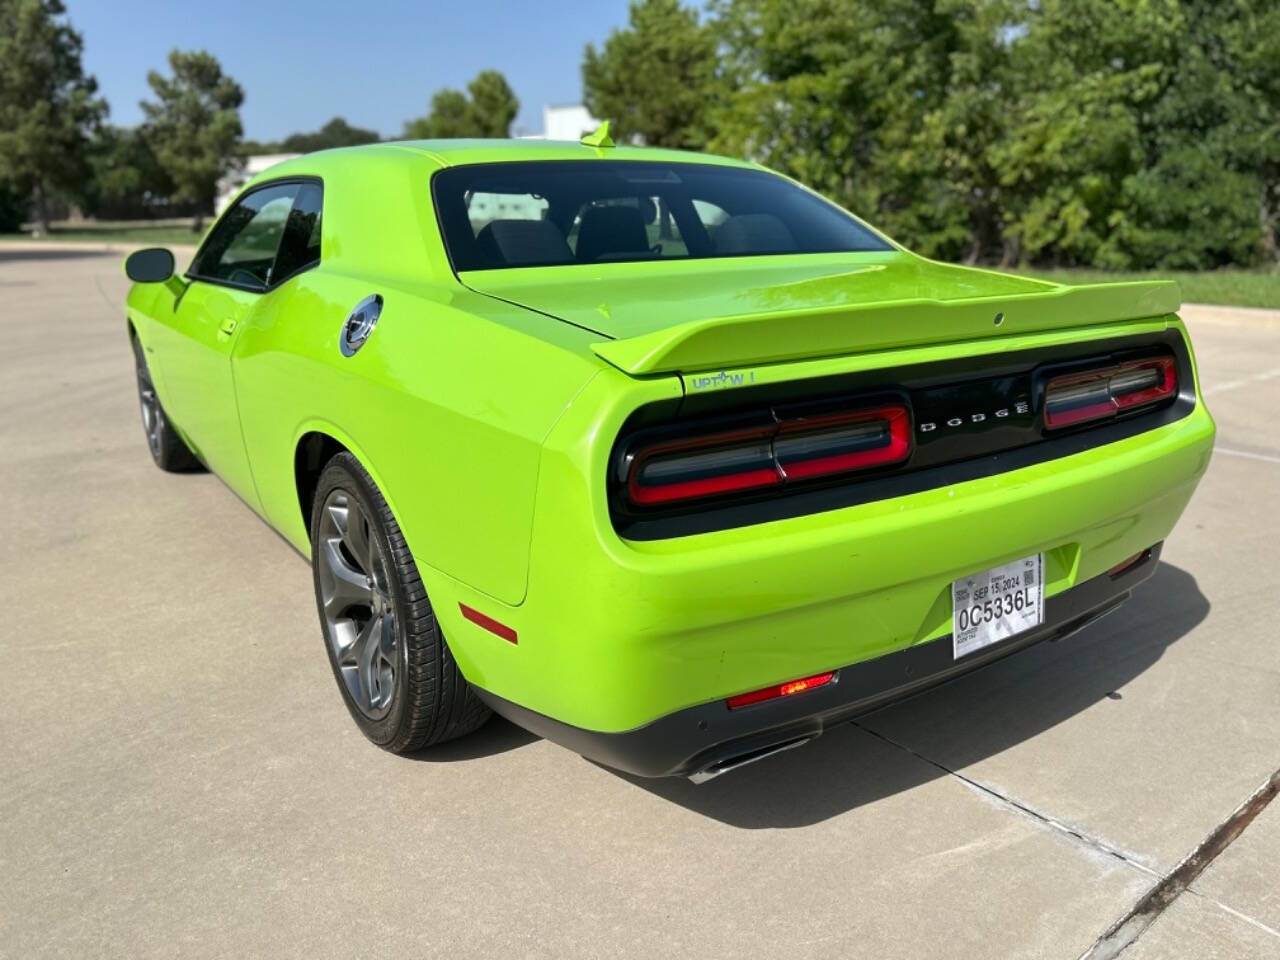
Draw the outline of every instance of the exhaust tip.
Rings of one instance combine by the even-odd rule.
[[[701,770],[688,775],[688,779],[695,784],[701,784],[734,770],[782,752],[802,746],[812,740],[814,736],[805,736],[743,753],[715,763]]]

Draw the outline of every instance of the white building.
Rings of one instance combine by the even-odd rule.
[[[532,135],[529,139],[577,141],[585,134],[593,132],[599,127],[601,121],[593,117],[584,105],[578,104],[569,105],[548,105],[543,107],[543,122],[544,129],[541,135]]]
[[[222,178],[218,184],[214,213],[220,215],[248,180],[278,163],[299,156],[299,153],[280,153],[276,154],[255,155],[244,158],[242,165]]]

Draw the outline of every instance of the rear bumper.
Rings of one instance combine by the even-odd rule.
[[[564,723],[477,688],[476,692],[496,712],[528,730],[608,766],[643,777],[687,775],[702,780],[819,736],[825,729],[971,671],[1044,640],[1063,639],[1114,609],[1154,572],[1161,550],[1157,543],[1148,559],[1115,577],[1105,573],[1047,599],[1043,626],[955,661],[949,635],[839,669],[835,682],[796,696],[769,701],[730,712],[723,699],[676,711],[635,729],[616,733],[597,732]]]
[[[525,597],[509,605],[421,566],[439,620],[462,672],[471,685],[570,728],[622,735],[736,694],[901,653],[912,658],[934,641],[949,652],[952,581],[1038,553],[1044,555],[1045,598],[1051,603],[1170,535],[1211,459],[1214,422],[1195,393],[1194,369],[1184,380],[1186,414],[1130,435],[1028,464],[1016,450],[982,457],[981,468],[921,489],[906,483],[866,502],[822,505],[811,513],[681,536],[630,540],[616,530],[609,511],[607,481],[613,441],[634,411],[658,400],[672,385],[654,380],[624,382],[604,371],[590,382],[548,436],[540,463]],[[460,616],[459,603],[476,609],[519,634],[511,643]],[[1166,323],[1149,322],[1106,333],[1149,336],[1167,333]],[[876,358],[898,369],[909,361]]]

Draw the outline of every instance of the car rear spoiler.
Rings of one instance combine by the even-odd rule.
[[[632,376],[677,372],[701,371],[955,341],[1153,318],[1176,313],[1181,305],[1179,286],[1171,281],[1093,284],[1080,286],[1053,285],[1042,292],[944,301],[925,299],[804,308],[720,317],[686,323],[632,338],[597,342],[591,347],[598,356]]]

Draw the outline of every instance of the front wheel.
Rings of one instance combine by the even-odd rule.
[[[491,715],[463,678],[442,635],[407,544],[382,495],[360,463],[348,453],[334,456],[321,474],[311,517],[312,560],[316,599],[330,663],[346,706],[360,729],[372,742],[394,753],[407,753],[473,732]]]
[[[170,472],[188,472],[202,469],[202,465],[169,421],[158,398],[141,345],[136,336],[131,336],[131,345],[134,353],[139,404],[144,432],[153,461],[163,470]]]

